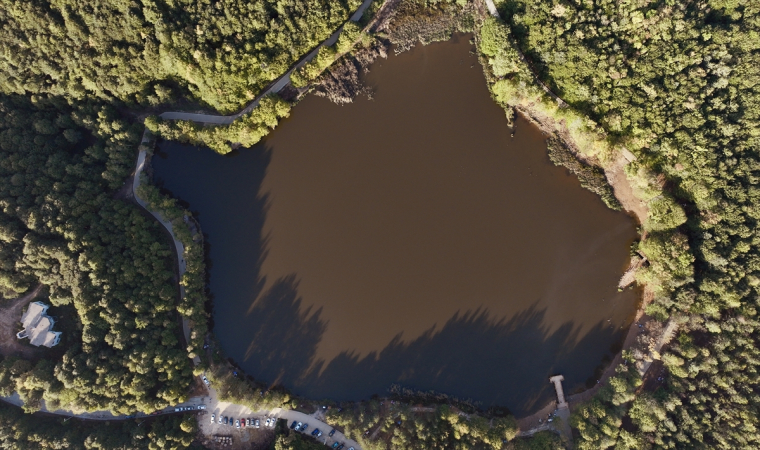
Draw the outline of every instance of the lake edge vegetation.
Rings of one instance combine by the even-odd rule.
[[[736,448],[757,445],[757,321],[756,314],[758,255],[756,182],[758,168],[758,94],[760,45],[755,38],[760,28],[760,10],[750,2],[703,2],[575,3],[555,1],[538,3],[521,1],[500,1],[499,9],[506,22],[490,19],[491,24],[481,29],[482,50],[494,79],[491,86],[495,99],[502,104],[563,120],[572,136],[575,126],[581,141],[591,136],[591,142],[580,144],[581,158],[594,157],[605,167],[626,151],[633,157],[624,168],[636,196],[647,203],[648,214],[642,225],[644,239],[634,249],[648,258],[648,264],[637,275],[637,281],[648,289],[646,312],[661,321],[669,320],[679,324],[677,336],[660,358],[667,372],[652,386],[642,386],[637,377],[613,377],[606,388],[573,415],[577,448]],[[543,89],[544,82],[571,107],[562,109]],[[518,66],[523,52],[532,66]],[[624,364],[618,372],[631,373]],[[622,428],[625,419],[633,425]]]
[[[663,385],[646,393],[625,364],[611,385],[573,417],[579,448],[626,448],[712,446],[726,449],[757,444],[757,322],[755,306],[760,281],[757,228],[757,122],[757,48],[758,10],[751,2],[658,2],[585,4],[553,0],[537,3],[515,0],[498,4],[505,22],[487,18],[478,28],[478,43],[493,96],[499,104],[551,118],[571,137],[560,141],[577,146],[581,163],[611,164],[624,148],[636,157],[624,167],[637,196],[648,203],[649,215],[642,225],[647,237],[635,248],[649,259],[637,278],[652,294],[646,311],[661,320],[677,320],[683,327],[662,360],[669,373]],[[122,411],[159,406],[181,398],[181,392],[164,390],[158,402],[140,397],[122,399],[118,384],[105,371],[86,344],[105,343],[117,354],[125,350],[128,330],[101,321],[136,313],[136,330],[151,329],[137,305],[96,299],[104,280],[114,286],[131,285],[107,272],[118,260],[103,262],[102,244],[125,230],[102,227],[94,237],[69,227],[49,212],[74,208],[61,217],[93,221],[88,204],[98,198],[99,214],[123,227],[132,222],[131,233],[152,229],[140,239],[159,275],[155,281],[163,305],[177,293],[169,294],[168,253],[158,242],[156,226],[143,222],[129,208],[96,195],[87,183],[106,183],[105,192],[114,192],[125,175],[128,142],[137,142],[137,132],[104,103],[115,102],[130,105],[160,104],[172,98],[172,89],[186,90],[206,104],[227,112],[251,94],[237,91],[227,99],[215,98],[219,91],[201,84],[141,83],[139,89],[122,84],[113,73],[93,82],[91,67],[47,64],[45,53],[33,48],[1,71],[6,117],[1,129],[6,151],[2,227],[4,287],[21,293],[37,278],[52,286],[51,301],[88,311],[89,334],[61,368],[43,360],[33,367],[5,359],[0,379],[24,395],[31,411],[40,399],[64,406],[78,404],[80,391],[92,393],[84,406]],[[19,35],[45,33],[18,21],[38,14],[51,22],[50,35],[74,37],[65,47],[72,50],[82,40],[84,23],[73,6],[9,5],[4,39],[19,48]],[[189,361],[161,356],[158,368],[174,375],[155,378],[177,387],[189,376]],[[128,45],[113,47],[112,61],[97,60],[119,69],[136,49]],[[159,5],[139,13],[158,24],[170,5]],[[25,150],[36,159],[31,164],[10,151],[27,142],[40,147]],[[93,375],[86,386],[67,376],[67,370],[89,370]],[[571,106],[564,109],[542,89],[544,82]],[[448,7],[445,2],[405,1],[434,10]],[[66,201],[39,196],[46,191],[64,193]],[[209,60],[192,52],[192,58],[209,72]],[[457,440],[463,435],[443,427],[440,435]],[[124,360],[124,365],[130,373],[142,362]],[[437,415],[456,429],[448,411]],[[632,431],[620,429],[626,416],[633,424]],[[96,54],[107,45],[96,41],[91,47]],[[216,64],[230,64],[231,59],[217,56]],[[203,36],[209,29],[195,27],[195,36]],[[135,376],[133,387],[146,383]],[[164,319],[160,326],[177,329]],[[167,333],[162,339],[177,346]],[[39,71],[16,70],[24,65]],[[82,273],[99,284],[88,284]]]

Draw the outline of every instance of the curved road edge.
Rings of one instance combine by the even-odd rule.
[[[152,416],[177,413],[176,409],[193,407],[192,411],[197,411],[198,406],[204,405],[206,410],[218,411],[217,414],[244,416],[269,416],[290,421],[294,420],[310,424],[328,431],[333,429],[329,425],[319,420],[313,415],[308,415],[297,411],[278,408],[271,411],[252,411],[241,405],[217,401],[215,389],[209,388],[211,393],[209,397],[192,397],[187,402],[149,414],[140,412],[133,415],[113,415],[110,411],[76,412],[64,410],[47,410],[43,400],[39,412],[64,416],[75,417],[79,419],[108,421],[113,420],[126,420],[134,418],[146,418]],[[335,44],[343,29],[342,25],[329,37],[296,63],[284,74],[274,81],[240,112],[227,116],[178,112],[167,112],[160,114],[161,118],[168,120],[187,120],[215,124],[229,124],[239,117],[253,110],[264,96],[278,92],[289,83],[291,73],[313,59],[321,47]],[[146,161],[147,153],[142,147],[139,151],[132,186],[132,195],[135,201],[155,218],[171,235],[177,256],[180,280],[186,270],[186,263],[184,257],[184,245],[174,234],[173,224],[156,211],[152,211],[144,200],[137,195]],[[349,20],[356,22],[360,19],[373,0],[364,0],[360,6],[351,16]],[[21,408],[24,403],[16,391],[11,396],[5,397],[0,396],[0,400]],[[355,441],[348,439],[337,430],[332,440],[340,440],[348,446],[360,450],[362,448]],[[186,341],[189,341],[190,331],[188,318],[183,317],[183,331]],[[150,142],[149,130],[145,129],[142,137],[141,144]],[[194,366],[200,364],[200,357],[193,357]],[[184,298],[184,287],[180,284],[180,295]],[[203,402],[208,398],[208,402]]]
[[[335,442],[343,443],[348,448],[353,447],[357,450],[362,450],[361,446],[355,441],[347,437],[337,429],[332,437],[327,436],[333,427],[318,418],[320,410],[310,415],[298,411],[279,408],[271,410],[254,411],[242,405],[219,401],[215,390],[209,386],[210,395],[202,397],[192,397],[186,402],[157,411],[151,414],[140,412],[130,415],[114,415],[107,411],[101,411],[77,413],[65,410],[48,410],[43,401],[39,412],[76,418],[85,420],[108,421],[117,421],[133,419],[144,419],[162,415],[196,413],[202,411],[215,414],[217,418],[223,416],[238,418],[256,418],[273,417],[291,422],[295,421],[309,424],[309,431],[318,428],[323,432],[323,436],[317,440],[330,447]],[[24,404],[16,392],[10,397],[0,397],[4,402],[20,407]],[[202,433],[207,436],[215,434],[204,429],[210,424],[203,421],[203,416],[198,418],[199,426]],[[237,431],[236,427],[231,427],[232,432]],[[178,412],[177,408],[184,409]],[[225,433],[229,430],[225,428]]]
[[[239,112],[231,115],[225,116],[208,114],[181,112],[164,112],[158,116],[165,120],[186,120],[204,123],[222,125],[230,124],[236,119],[250,112],[257,107],[261,99],[270,94],[277,93],[290,83],[290,77],[293,71],[297,70],[317,56],[320,49],[324,46],[329,46],[335,44],[343,30],[344,25],[341,25],[335,32],[299,60],[282,75],[271,83],[262,91],[243,109]],[[355,22],[359,21],[373,0],[363,0],[363,2],[351,16],[349,20]]]

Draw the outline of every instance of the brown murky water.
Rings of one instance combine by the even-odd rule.
[[[174,143],[163,143],[153,168],[162,184],[196,211],[210,245],[210,281],[215,303],[215,332],[227,353],[254,377],[314,398],[359,399],[382,393],[393,383],[509,407],[519,415],[541,406],[554,395],[547,376],[564,373],[566,392],[581,387],[620,336],[636,305],[634,292],[617,293],[616,284],[628,262],[628,247],[635,234],[634,223],[626,215],[607,209],[598,197],[581,188],[577,180],[548,161],[544,139],[538,129],[520,118],[514,139],[501,109],[491,99],[467,36],[431,45],[375,63],[367,79],[377,90],[373,101],[363,99],[342,108],[314,96],[307,97],[263,144],[226,157]]]

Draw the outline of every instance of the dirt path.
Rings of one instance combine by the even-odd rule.
[[[19,356],[29,360],[38,354],[38,350],[20,342],[16,335],[17,329],[25,306],[38,295],[43,285],[39,285],[24,295],[15,299],[6,301],[0,304],[0,353],[4,356]]]
[[[343,25],[330,36],[311,51],[299,60],[285,73],[273,81],[259,93],[257,97],[248,104],[244,109],[237,113],[227,116],[208,114],[181,112],[166,112],[159,115],[163,120],[187,120],[204,123],[215,124],[229,124],[241,116],[250,112],[257,107],[261,99],[270,94],[277,93],[281,91],[286,85],[290,84],[290,77],[293,72],[302,67],[316,57],[320,49],[324,46],[330,46],[336,43],[343,29]],[[356,22],[360,20],[364,12],[372,2],[372,0],[364,0],[357,10],[351,16],[350,21]]]
[[[604,169],[606,178],[613,189],[615,197],[617,198],[624,209],[635,216],[639,224],[643,223],[646,219],[648,215],[648,208],[645,202],[641,201],[635,194],[633,188],[624,171],[624,167],[630,162],[629,158],[633,158],[633,154],[626,157],[627,150],[619,154],[615,162],[608,167]]]

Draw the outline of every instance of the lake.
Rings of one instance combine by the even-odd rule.
[[[631,321],[638,298],[634,290],[617,292],[617,283],[629,261],[629,247],[636,235],[635,222],[624,213],[609,210],[597,196],[581,188],[577,179],[548,161],[545,138],[537,127],[518,116],[513,138],[504,111],[492,101],[468,35],[421,47],[374,63],[365,80],[375,90],[373,101],[363,98],[342,107],[308,95],[265,141],[254,147],[222,156],[205,149],[163,141],[153,162],[156,182],[186,203],[198,218],[209,244],[210,286],[214,302],[214,332],[228,356],[257,379],[315,399],[355,400],[386,394],[390,384],[440,392],[490,405],[508,406],[518,417],[541,407],[555,396],[547,377],[562,373],[568,394],[593,381],[595,369],[614,352]]]

